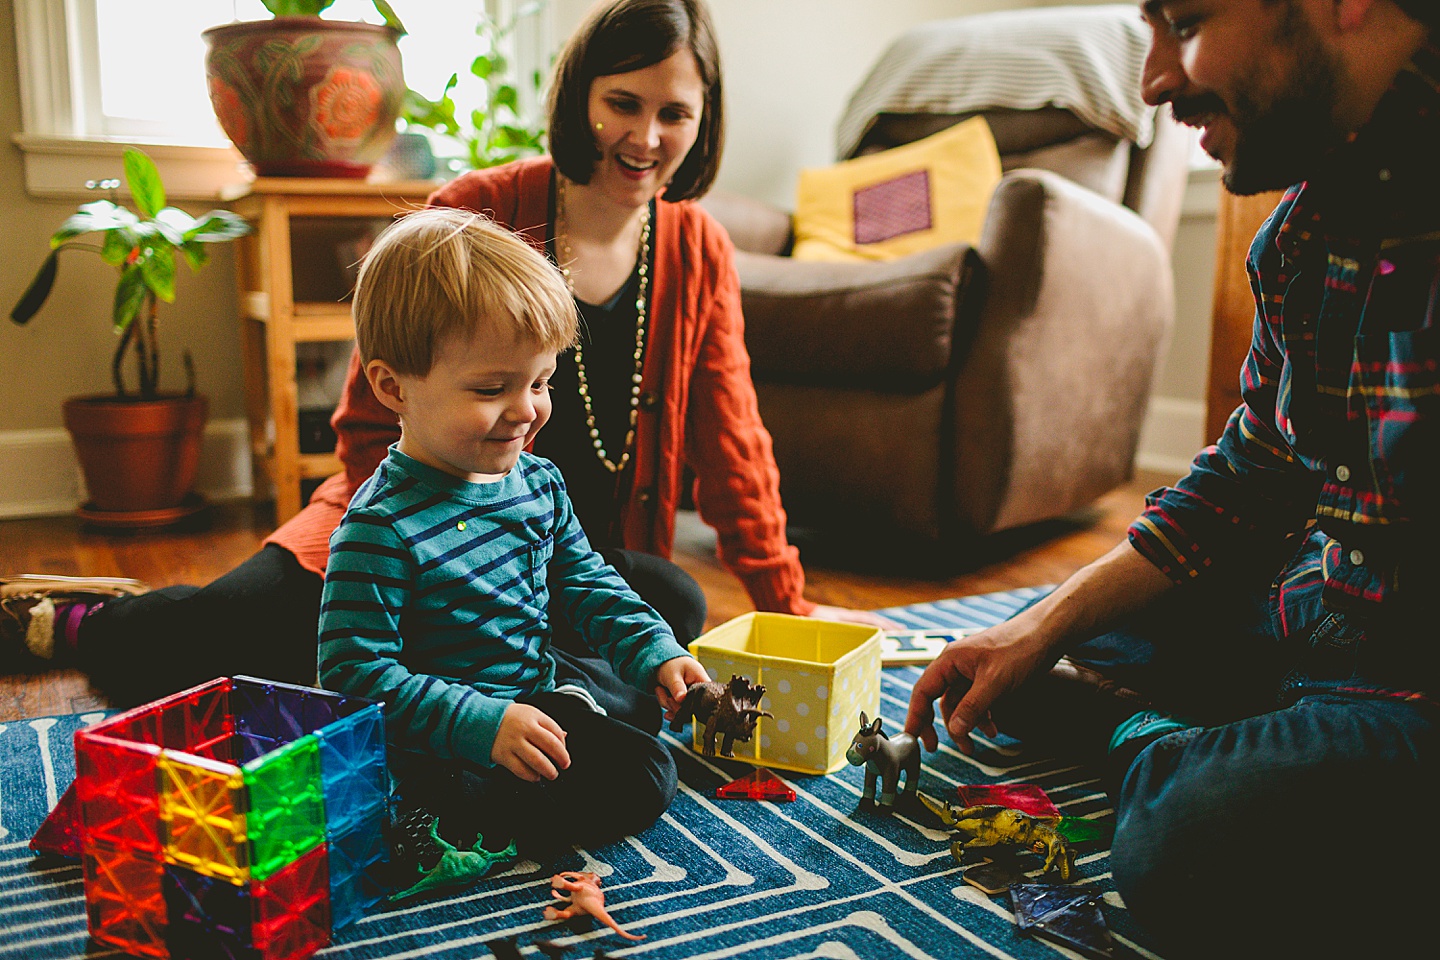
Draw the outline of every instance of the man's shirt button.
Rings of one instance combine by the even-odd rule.
[[[1354,549],[1349,553],[1349,558],[1352,564],[1356,566],[1363,566],[1365,559],[1365,557],[1362,551],[1358,549]]]
[[[1341,464],[1336,467],[1334,472],[1336,479],[1342,482],[1348,481],[1350,477],[1350,469],[1345,465]]]

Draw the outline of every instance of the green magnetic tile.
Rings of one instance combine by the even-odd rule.
[[[263,881],[325,841],[325,824],[318,738],[310,734],[250,762],[242,768],[247,798],[247,830],[251,845],[251,877]]]

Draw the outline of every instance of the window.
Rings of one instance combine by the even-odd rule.
[[[72,193],[92,174],[75,175],[76,158],[93,169],[95,156],[120,156],[119,142],[142,142],[160,164],[168,186],[174,163],[199,164],[209,170],[179,175],[177,196],[213,197],[224,182],[243,178],[236,170],[236,158],[213,116],[204,80],[204,29],[234,20],[270,19],[261,0],[15,0],[24,133],[16,138],[26,153],[28,188],[38,194]],[[428,0],[395,6],[410,33],[399,42],[407,84],[426,96],[437,97],[451,73],[460,73],[463,83],[453,92],[461,115],[469,115],[466,79],[478,46],[473,29],[482,7],[503,24],[529,3],[519,0]],[[554,48],[548,7],[517,29],[512,57],[524,75],[547,68]],[[324,13],[325,19],[383,22],[370,0],[338,0]]]

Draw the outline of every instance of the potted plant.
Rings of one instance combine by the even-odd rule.
[[[124,154],[124,173],[137,213],[109,199],[85,203],[51,236],[51,251],[10,315],[14,322],[24,325],[42,308],[54,286],[61,252],[77,249],[96,253],[120,272],[113,299],[113,326],[119,339],[111,363],[114,394],[74,397],[64,403],[64,422],[72,437],[91,499],[80,511],[83,518],[101,525],[140,526],[170,522],[195,511],[192,490],[198,465],[200,436],[208,413],[207,399],[195,392],[193,365],[187,350],[183,356],[187,383],[183,393],[162,392],[157,304],[175,299],[177,258],[196,271],[208,261],[207,245],[232,239],[250,231],[247,222],[228,210],[212,210],[198,219],[166,203],[164,187],[152,159],[136,148]],[[133,359],[137,389],[130,390],[125,373],[127,356]],[[108,180],[87,185],[114,191],[120,181]]]
[[[274,19],[233,23],[210,28],[202,34],[207,43],[206,74],[212,105],[225,133],[260,176],[337,177],[364,178],[391,145],[405,90],[397,39],[406,32],[387,0],[372,0],[386,24],[321,20],[320,15],[334,0],[262,0]]]
[[[544,152],[544,122],[526,117],[521,107],[519,82],[505,53],[506,41],[523,19],[538,15],[546,3],[533,2],[521,7],[507,24],[500,24],[481,10],[475,30],[479,52],[469,65],[469,73],[478,84],[478,106],[470,111],[468,129],[457,118],[457,105],[451,94],[460,81],[459,74],[452,74],[437,100],[431,100],[411,88],[405,91],[400,117],[406,133],[428,130],[460,151],[458,155],[446,155],[446,170],[452,175],[466,170],[490,167]],[[528,79],[537,94],[543,80],[538,71]]]

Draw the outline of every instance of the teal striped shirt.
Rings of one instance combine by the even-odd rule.
[[[555,585],[564,615],[627,684],[649,691],[658,665],[686,654],[667,625],[590,546],[573,513],[560,472],[550,461],[526,453],[502,480],[485,484],[469,483],[418,462],[393,447],[374,475],[359,488],[331,541],[320,616],[319,673],[323,687],[385,702],[389,740],[400,748],[491,765],[491,751],[504,709],[518,697],[553,690],[556,665],[550,653],[549,585]]]

